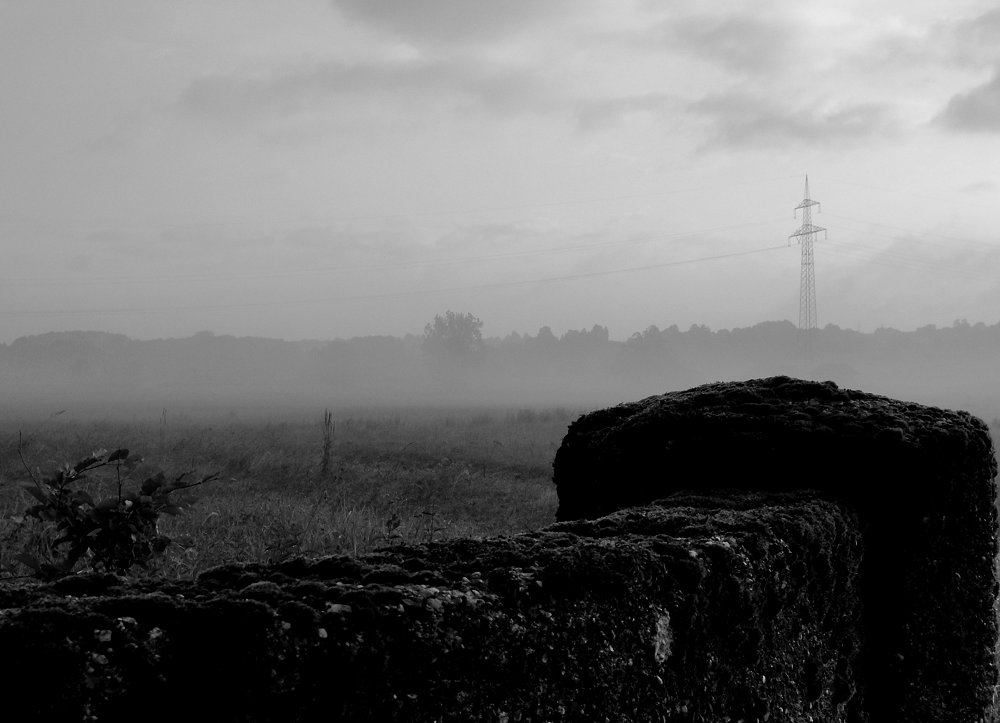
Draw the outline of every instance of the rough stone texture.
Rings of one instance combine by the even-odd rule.
[[[17,720],[175,721],[189,719],[223,721],[846,721],[855,692],[854,671],[858,648],[860,536],[857,516],[842,505],[803,494],[675,497],[663,505],[622,511],[601,519],[569,522],[530,535],[393,548],[358,559],[338,557],[276,565],[219,568],[186,585],[127,582],[111,576],[70,578],[54,585],[0,589],[0,677],[6,688],[5,711],[22,708]]]
[[[779,377],[738,383],[716,383],[587,414],[571,425],[553,465],[561,520],[598,517],[618,509],[647,504],[678,490],[733,488],[747,490],[818,489],[822,495],[845,502],[862,516],[865,553],[862,591],[866,645],[861,680],[866,683],[864,707],[874,721],[975,721],[995,718],[997,626],[995,610],[998,588],[995,561],[997,553],[996,462],[988,427],[970,414],[916,405],[821,383]]]

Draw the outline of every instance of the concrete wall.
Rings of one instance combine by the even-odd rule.
[[[219,721],[598,721],[847,720],[859,644],[859,531],[856,517],[842,506],[803,495],[735,495],[720,499],[685,498],[669,506],[627,510],[596,520],[565,523],[533,535],[396,548],[360,559],[337,557],[318,561],[218,569],[187,585],[127,583],[112,577],[67,579],[59,584],[0,593],[0,681],[33,720],[179,721],[196,711],[199,719]]]
[[[697,388],[587,415],[572,425],[554,464],[563,521],[541,532],[511,537],[396,547],[358,559],[335,557],[275,565],[218,568],[190,584],[126,581],[110,576],[76,576],[50,585],[0,588],[0,677],[6,688],[5,709],[19,720],[410,721],[992,721],[997,678],[995,461],[984,425],[967,415],[909,405],[824,385],[773,379]]]
[[[839,500],[860,514],[865,555],[861,581],[865,647],[858,685],[866,689],[863,708],[874,721],[974,721],[995,718],[997,627],[997,515],[996,460],[987,426],[969,414],[921,406],[820,383],[778,377],[747,382],[710,384],[588,414],[572,424],[555,459],[554,474],[560,497],[559,519],[599,516],[616,509],[645,504],[682,489],[774,490],[812,488],[825,498]]]

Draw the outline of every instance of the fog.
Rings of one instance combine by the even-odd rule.
[[[759,7],[747,3],[483,0],[326,0],[167,2],[0,2],[0,63],[4,111],[0,116],[0,344],[0,414],[160,414],[163,409],[208,409],[260,415],[341,405],[597,406],[720,379],[790,374],[993,415],[994,331],[1000,316],[1000,174],[992,160],[1000,154],[1000,14],[994,0],[773,1]],[[815,276],[820,331],[804,336],[782,319],[798,317],[801,253],[788,237],[801,225],[805,175],[816,212]],[[424,346],[423,325],[448,308],[480,316],[484,338],[471,353],[444,354]]]
[[[1000,319],[1000,175],[991,160],[1000,154],[1000,16],[994,0],[772,1],[760,7],[748,3],[482,0],[326,0],[166,2],[0,2],[0,63],[4,111],[0,116],[0,343],[57,330],[94,329],[141,339],[188,338],[199,331],[287,340],[416,334],[443,308],[474,311],[491,337],[550,325],[557,335],[600,323],[620,342],[650,324],[739,328],[797,316],[800,247],[788,243],[807,172],[817,207],[816,273],[820,321],[861,331]]]
[[[9,419],[41,420],[58,412],[81,418],[158,418],[163,412],[262,419],[286,415],[319,415],[323,409],[461,407],[591,409],[708,382],[780,375],[835,381],[838,385],[938,406],[967,409],[989,421],[1000,415],[1000,324],[958,322],[944,329],[930,326],[907,332],[885,328],[867,334],[832,326],[805,333],[786,320],[730,330],[712,330],[705,326],[648,328],[623,341],[610,340],[607,329],[598,325],[556,336],[547,326],[532,334],[512,334],[504,338],[436,338],[430,327],[422,334],[295,342],[200,333],[187,338],[140,340],[99,332],[62,332],[22,338],[0,348],[0,393],[6,401],[1,413]]]

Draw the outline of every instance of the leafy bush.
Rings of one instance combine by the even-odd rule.
[[[96,452],[72,466],[67,464],[48,479],[39,481],[29,472],[32,480],[21,487],[38,502],[24,511],[24,518],[32,518],[55,531],[58,536],[49,546],[50,560],[44,560],[27,551],[13,557],[31,569],[34,577],[49,580],[71,574],[80,562],[94,570],[125,574],[135,566],[146,567],[151,560],[162,553],[172,541],[158,532],[157,523],[160,514],[176,515],[194,502],[189,498],[171,495],[216,479],[218,475],[209,475],[198,481],[186,482],[187,472],[169,481],[162,471],[147,478],[134,489],[126,489],[127,475],[135,469],[142,458],[130,457],[128,449],[119,449],[110,453]],[[100,468],[114,468],[118,494],[97,500],[78,484]]]
[[[197,504],[180,515],[161,514],[157,530],[172,540],[162,554],[128,572],[188,580],[217,565],[249,562],[268,563],[300,555],[360,554],[383,546],[469,536],[485,537],[535,530],[552,522],[558,502],[551,480],[551,459],[566,431],[565,413],[533,406],[539,420],[531,424],[516,424],[514,408],[469,408],[350,408],[334,419],[329,477],[321,476],[322,411],[266,418],[207,417],[199,420],[176,413],[164,426],[160,412],[145,419],[84,421],[63,417],[19,441],[19,421],[0,420],[0,581],[33,573],[14,556],[26,553],[47,563],[68,550],[68,542],[53,550],[53,541],[62,535],[53,524],[25,516],[25,508],[38,502],[19,486],[30,481],[23,468],[29,467],[39,481],[58,470],[57,462],[91,456],[94,445],[133,450],[121,466],[125,489],[134,489],[162,467],[171,481],[181,470],[193,470],[184,481],[195,481],[212,471],[227,482],[173,493],[170,497],[198,495]],[[96,499],[117,498],[115,464],[87,473],[88,478],[68,486],[68,490],[83,488]],[[76,563],[76,571],[94,569],[89,553]],[[141,463],[135,463],[140,450],[149,452]]]

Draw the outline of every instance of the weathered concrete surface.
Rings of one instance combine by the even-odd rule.
[[[192,584],[129,583],[113,577],[73,578],[48,586],[0,589],[0,677],[6,689],[5,708],[22,707],[18,720],[175,721],[189,719],[223,721],[847,721],[854,694],[858,647],[860,536],[857,517],[842,505],[804,495],[743,495],[674,498],[668,506],[626,510],[601,519],[564,523],[533,535],[394,548],[359,559],[336,557],[316,561],[216,569]]]
[[[863,602],[866,645],[862,680],[867,682],[865,709],[874,721],[974,721],[995,719],[997,626],[995,610],[998,588],[995,563],[997,553],[996,462],[988,427],[972,415],[912,404],[821,383],[779,377],[748,382],[711,384],[590,413],[572,424],[554,461],[554,477],[560,497],[560,520],[597,517],[619,509],[646,504],[682,489],[780,490],[814,488],[830,498],[842,500],[861,515],[864,528]]]

